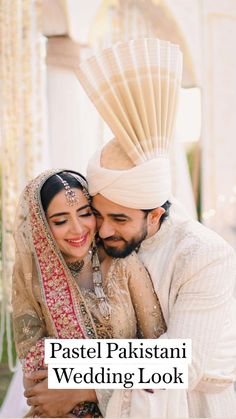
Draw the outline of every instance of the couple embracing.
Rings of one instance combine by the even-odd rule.
[[[51,171],[44,173],[29,183],[23,192],[18,209],[15,232],[16,248],[16,260],[13,278],[13,311],[15,338],[18,355],[23,365],[27,402],[31,407],[28,417],[138,417],[142,418],[233,417],[236,407],[233,385],[236,360],[235,302],[233,295],[236,268],[234,251],[220,237],[189,217],[171,194],[170,165],[168,155],[173,134],[178,96],[181,81],[182,59],[178,46],[155,39],[141,39],[119,44],[84,62],[77,72],[80,81],[101,115],[113,131],[115,137],[93,156],[88,165],[87,180],[80,174],[69,170]],[[70,338],[190,338],[192,342],[192,362],[189,368],[189,389],[185,390],[48,390],[44,358],[44,341],[47,337]],[[99,237],[95,241],[95,229]]]

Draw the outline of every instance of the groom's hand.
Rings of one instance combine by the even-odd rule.
[[[27,381],[32,380],[32,386],[28,385],[27,391],[25,389],[24,395],[27,399],[27,404],[34,407],[34,415],[54,418],[67,416],[73,409],[76,405],[83,401],[90,401],[97,402],[96,394],[94,390],[86,389],[88,390],[78,389],[48,389],[48,370],[40,370],[27,375]]]

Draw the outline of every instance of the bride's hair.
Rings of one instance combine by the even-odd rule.
[[[84,191],[84,184],[82,185],[79,180],[80,177],[87,184],[86,178],[78,172],[70,171],[63,171],[52,175],[51,177],[46,180],[41,189],[41,200],[44,211],[46,212],[49,205],[52,200],[60,191],[64,189],[64,186],[62,180],[67,182],[70,188],[76,188]]]

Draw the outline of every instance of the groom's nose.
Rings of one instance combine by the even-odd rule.
[[[103,239],[104,239],[111,236],[115,235],[115,231],[116,232],[111,222],[104,220],[100,223],[98,223],[98,227],[97,225],[99,236]]]

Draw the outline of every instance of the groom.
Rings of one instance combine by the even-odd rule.
[[[187,216],[184,209],[172,198],[168,152],[173,133],[177,97],[180,84],[181,55],[176,45],[154,39],[144,39],[117,45],[101,53],[99,58],[94,57],[83,64],[78,71],[79,79],[100,113],[113,131],[115,138],[90,160],[87,175],[101,242],[106,252],[114,257],[124,257],[135,249],[140,257],[150,274],[159,299],[168,330],[161,338],[190,338],[192,342],[192,362],[189,368],[189,390],[157,390],[152,393],[136,390],[130,391],[129,416],[157,418],[164,417],[232,417],[236,410],[236,403],[233,385],[236,361],[236,333],[235,320],[236,304],[233,296],[236,268],[234,252],[222,238]],[[51,390],[50,398],[41,383],[26,392],[30,404],[39,406],[39,413],[44,412],[50,416],[55,412],[55,405],[62,416],[69,412],[81,400],[94,399],[93,391],[72,392],[63,405],[63,390],[61,401],[56,390]],[[123,392],[114,391],[106,406],[102,410],[103,415],[121,417],[123,413]],[[38,371],[32,377],[43,378],[45,373]],[[102,406],[101,392],[97,391],[97,398]]]
[[[107,179],[109,179],[109,171],[122,170],[117,164],[119,149],[117,142],[113,140],[104,147],[100,155],[100,167],[95,177],[96,168],[91,161],[88,168],[88,178],[93,196],[93,206],[101,241],[106,252],[113,257],[123,257],[139,247],[138,254],[149,272],[161,305],[167,326],[167,331],[163,338],[190,338],[192,342],[192,362],[189,368],[189,382],[188,393],[184,390],[175,390],[175,397],[179,391],[179,403],[172,405],[170,396],[170,406],[162,397],[161,391],[156,390],[153,395],[136,390],[132,391],[133,398],[138,407],[136,411],[132,407],[132,417],[165,417],[165,412],[171,412],[171,417],[232,417],[236,410],[236,401],[233,386],[233,380],[235,376],[236,354],[236,330],[235,323],[236,303],[233,297],[236,269],[234,252],[223,239],[197,222],[190,219],[175,200],[168,210],[169,201],[165,202],[162,206],[148,210],[140,209],[146,207],[145,174],[143,169],[143,179],[136,185],[143,203],[137,210],[135,199],[133,207],[130,201],[124,206],[124,197],[115,197],[115,202],[107,198],[113,186],[109,180],[104,188],[104,177],[99,187],[99,175],[101,168],[106,169]],[[115,400],[111,398],[107,407],[107,417],[114,410],[119,418],[122,412],[118,412]],[[126,176],[132,177],[132,169],[126,167],[122,190],[127,191]],[[96,185],[91,182],[96,176]],[[148,410],[151,416],[146,416]],[[129,176],[126,170],[130,170]]]

